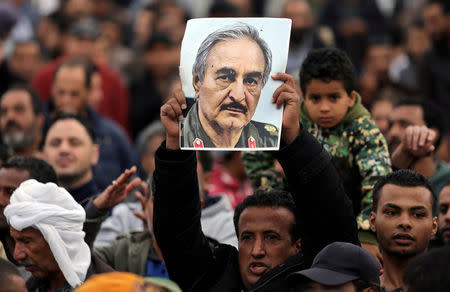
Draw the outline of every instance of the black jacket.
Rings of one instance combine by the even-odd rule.
[[[238,261],[238,251],[233,247],[226,245],[219,245],[213,249],[209,247],[200,225],[200,206],[196,168],[195,152],[189,151],[175,151],[167,150],[164,143],[155,154],[156,167],[154,175],[156,190],[154,194],[154,229],[156,238],[163,254],[170,278],[179,284],[183,291],[245,291],[240,277]],[[293,256],[261,277],[248,291],[288,291],[288,283],[285,278],[294,271],[309,268],[316,254],[324,247],[335,240],[359,244],[356,223],[350,204],[328,154],[310,133],[302,130],[300,135],[289,145],[283,145],[276,154],[286,174],[297,209],[295,214],[298,221],[302,223],[302,253]]]

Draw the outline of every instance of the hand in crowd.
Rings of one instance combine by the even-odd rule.
[[[383,267],[383,260],[382,255],[378,246],[379,245],[367,243],[361,243],[361,247],[362,247],[366,250],[376,259],[380,266],[381,267]]]
[[[391,156],[391,160],[393,165],[399,168],[408,168],[415,159],[421,158],[430,155],[435,150],[434,143],[437,137],[437,135],[435,131],[424,126],[408,126],[405,131],[405,133],[400,144]]]
[[[282,137],[285,142],[289,143],[297,137],[300,131],[299,118],[300,103],[300,99],[295,89],[295,84],[292,76],[288,74],[282,73],[278,73],[273,75],[271,79],[278,80],[285,82],[277,88],[274,93],[272,99],[272,103],[276,103],[277,109],[284,105],[283,119],[282,124]]]
[[[134,165],[133,167],[124,171],[117,179],[113,181],[111,185],[106,188],[101,194],[94,199],[93,203],[97,209],[102,210],[108,210],[111,208],[124,201],[130,192],[141,184],[141,178],[135,178],[131,180],[132,176],[136,173],[136,168]]]
[[[136,191],[135,195],[138,200],[140,201],[142,208],[142,212],[137,211],[133,209],[133,214],[138,218],[142,220],[144,228],[144,229],[148,229],[148,219],[147,221],[148,216],[147,215],[149,211],[148,209],[149,207],[148,203],[149,203],[150,198],[147,198],[148,190],[148,185],[146,182],[142,182],[141,185],[142,192],[140,191]]]
[[[415,157],[421,157],[430,155],[435,149],[434,144],[435,140],[437,136],[435,131],[424,126],[407,126],[401,145],[403,151],[407,151],[411,155]]]
[[[183,116],[182,109],[186,109],[186,100],[184,94],[180,88],[177,88],[173,90],[171,98],[161,107],[160,114],[161,120],[166,130],[166,148],[174,150],[179,148],[179,127],[178,122],[182,120]]]

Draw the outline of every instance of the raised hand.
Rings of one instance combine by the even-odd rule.
[[[136,168],[134,165],[131,169],[127,169],[109,186],[98,196],[94,199],[93,203],[97,209],[102,210],[108,210],[111,208],[124,201],[130,192],[141,184],[141,178],[135,178],[131,180],[132,176],[136,173]]]
[[[282,137],[285,142],[288,143],[292,142],[299,134],[300,130],[299,119],[300,103],[300,99],[295,89],[295,84],[292,76],[288,74],[284,73],[278,73],[273,75],[271,79],[278,80],[285,82],[277,88],[274,93],[272,99],[272,103],[276,103],[277,109],[284,105],[283,119],[282,126]]]
[[[160,112],[161,121],[165,127],[166,133],[166,148],[176,150],[174,149],[179,149],[179,121],[183,120],[183,115],[182,110],[186,108],[186,100],[184,94],[181,89],[178,88],[173,91],[170,99],[161,107]]]

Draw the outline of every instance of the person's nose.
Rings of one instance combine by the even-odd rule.
[[[411,223],[411,219],[409,215],[410,214],[404,213],[400,215],[398,223],[398,227],[406,231],[410,230],[412,226]]]
[[[14,249],[14,253],[13,256],[16,261],[20,261],[26,259],[27,256],[24,248],[22,243],[18,241],[16,241]]]
[[[15,115],[13,110],[7,110],[2,113],[2,119],[3,119],[8,122],[11,121],[15,121]]]
[[[330,111],[330,104],[329,106],[328,102],[321,102],[319,106],[319,109],[321,113],[326,113]]]
[[[67,155],[69,152],[71,147],[69,143],[68,142],[68,141],[63,140],[60,144],[58,150],[60,155]]]
[[[236,81],[232,83],[230,87],[231,89],[229,94],[231,98],[238,102],[242,102],[245,98],[245,88],[242,80],[236,80]]]
[[[257,258],[261,258],[265,256],[265,249],[264,242],[263,238],[256,238],[253,245],[252,250],[252,257]]]

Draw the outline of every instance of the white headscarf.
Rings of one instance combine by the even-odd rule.
[[[91,261],[91,255],[89,247],[84,241],[85,234],[82,230],[86,215],[84,210],[63,187],[59,187],[53,183],[48,183],[44,184],[32,179],[23,182],[15,191],[10,198],[10,203],[4,210],[4,214],[9,224],[15,229],[19,231],[29,227],[32,227],[39,230],[47,242],[58,265],[66,280],[73,288],[83,283],[86,277],[86,274]]]

